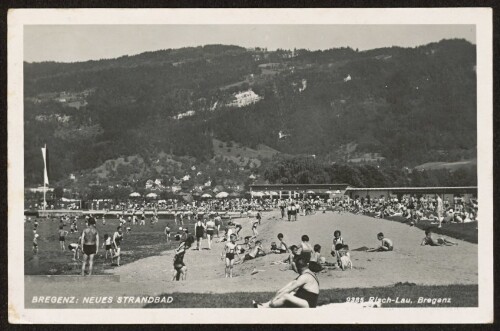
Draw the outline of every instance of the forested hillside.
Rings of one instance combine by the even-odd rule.
[[[265,146],[287,155],[314,155],[327,164],[368,163],[397,169],[410,168],[429,162],[450,162],[476,158],[476,47],[463,40],[445,40],[416,48],[386,48],[360,52],[349,48],[333,49],[324,51],[247,49],[236,46],[214,45],[190,48],[162,50],[114,59],[76,63],[25,63],[25,179],[27,185],[41,184],[42,178],[42,163],[40,147],[47,143],[51,154],[51,178],[55,181],[67,180],[70,174],[91,176],[92,170],[111,160],[138,154],[144,162],[145,171],[137,171],[137,181],[174,175],[167,166],[151,171],[161,152],[176,158],[188,158],[193,165],[220,167],[220,162],[233,162],[215,155],[213,139],[249,149]],[[264,177],[264,171],[241,165],[234,170],[242,173],[233,180],[242,184],[251,173],[258,172]],[[280,182],[281,178],[274,178],[268,169],[268,180]],[[246,158],[242,153],[232,159]]]

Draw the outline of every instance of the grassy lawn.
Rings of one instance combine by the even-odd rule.
[[[341,289],[333,289],[321,290],[318,304],[323,305],[331,303],[341,303],[346,302],[347,298],[363,298],[366,303],[371,297],[377,297],[383,299],[391,298],[393,303],[383,303],[381,307],[478,307],[478,285],[472,285],[421,286],[409,283],[401,283],[390,287],[357,288]],[[198,293],[167,293],[162,296],[173,296],[173,302],[169,304],[149,304],[144,307],[149,308],[250,308],[252,300],[259,302],[264,302],[270,300],[275,293],[269,292],[262,292],[250,293],[236,293],[216,294],[206,293],[202,294]],[[438,303],[426,302],[418,303],[419,297],[426,298],[450,298],[451,303],[445,302]],[[412,300],[408,303],[401,303],[404,299]],[[395,302],[398,297],[399,303]]]
[[[78,236],[85,227],[85,221],[82,219],[78,221],[78,233],[69,233],[66,239],[66,252],[60,252],[58,237],[59,219],[39,219],[39,224],[37,232],[40,236],[38,240],[39,254],[35,257],[32,251],[33,223],[25,222],[24,245],[25,275],[66,275],[79,274],[82,263],[72,261],[73,254],[67,250],[67,245],[77,242]],[[171,229],[171,240],[178,229],[173,219],[160,218],[159,222],[153,225],[146,221],[146,226],[130,225],[132,229],[131,234],[125,234],[122,243],[121,264],[127,264],[143,258],[159,254],[163,251],[176,247],[179,243],[174,241],[167,242],[163,231],[168,223]],[[102,274],[107,269],[112,268],[109,260],[104,264],[104,251],[102,244],[104,234],[113,235],[119,223],[117,219],[108,217],[104,226],[100,218],[97,223],[99,234],[100,245],[98,254],[94,257],[94,274]],[[189,225],[185,219],[184,223],[192,234],[194,231],[194,220]],[[71,225],[67,224],[64,229],[69,231]]]

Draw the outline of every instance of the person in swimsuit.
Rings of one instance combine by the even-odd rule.
[[[217,213],[214,219],[215,224],[217,233],[217,238],[219,238],[219,236],[220,228],[222,224],[222,219],[219,215],[218,213]]]
[[[260,212],[261,211],[257,211],[257,213],[256,217],[258,221],[259,226],[261,223],[262,216]]]
[[[263,249],[262,247],[262,243],[260,241],[256,241],[255,244],[255,246],[251,249],[249,253],[246,254],[241,262],[242,263],[246,261],[255,259],[256,258],[261,256],[265,256],[266,254]]]
[[[442,237],[440,237],[435,240],[432,237],[432,232],[430,229],[426,229],[428,230],[425,230],[425,238],[421,241],[421,246],[427,245],[432,246],[454,246],[459,244],[446,239]]]
[[[77,243],[72,243],[68,245],[68,249],[72,252],[73,252],[73,256],[72,260],[75,261],[77,260],[75,259],[79,259],[79,254],[81,250],[81,246]],[[78,239],[81,240],[81,238]]]
[[[221,260],[225,260],[225,277],[228,278],[232,278],[233,276],[233,269],[235,254],[238,258],[238,260],[242,260],[241,259],[238,252],[236,242],[236,234],[231,234],[230,236],[230,240],[224,245],[224,249],[221,255]]]
[[[392,251],[393,249],[393,242],[389,238],[385,238],[383,233],[382,232],[377,234],[377,238],[381,241],[381,245],[379,247],[371,249],[368,249],[367,252],[381,252]]]
[[[121,252],[121,241],[123,240],[123,236],[122,227],[118,226],[116,231],[113,236],[112,242],[114,251],[113,257],[112,259],[116,258],[117,267],[118,266],[120,266]]]
[[[239,254],[243,254],[251,249],[250,242],[250,236],[246,236],[244,239],[244,243],[242,244],[238,244],[237,247]]]
[[[63,229],[63,225],[60,225],[58,233],[59,235],[59,239],[60,247],[61,251],[65,251],[65,238],[68,233],[69,232]]]
[[[83,232],[81,238],[81,243],[83,254],[83,259],[81,275],[84,276],[85,274],[85,270],[88,259],[89,262],[88,275],[90,276],[92,274],[93,264],[94,255],[98,252],[99,241],[99,237],[98,232],[96,228],[96,221],[92,216],[88,221],[89,226]]]
[[[254,301],[252,303],[255,308],[280,308],[284,307],[291,308],[316,308],[319,295],[319,281],[316,274],[308,269],[308,261],[303,257],[299,257],[296,262],[299,273],[298,277],[279,290],[273,299],[265,303],[258,303]]]
[[[211,218],[207,221],[206,226],[206,231],[208,247],[209,251],[211,249],[212,237],[213,239],[216,229],[216,225],[213,219]]]
[[[33,251],[34,255],[37,255],[38,253],[38,240],[39,234],[34,233],[36,234],[34,234],[33,243]]]
[[[178,248],[175,251],[174,259],[173,260],[174,272],[172,280],[173,281],[185,280],[187,276],[187,268],[183,260],[186,250],[191,247],[194,240],[192,236],[190,236],[184,241],[180,243]]]
[[[242,229],[242,228],[241,224],[237,223],[234,223],[234,224],[236,231],[236,238],[239,238],[239,233]]]
[[[300,255],[302,256],[308,261],[310,260],[313,250],[313,248],[309,242],[309,238],[307,235],[303,235],[301,238],[302,241],[300,251]]]
[[[205,232],[205,226],[201,220],[199,218],[195,224],[195,228],[196,244],[196,250],[201,250],[200,244]]]
[[[338,259],[338,255],[337,252],[344,244],[344,240],[341,236],[341,232],[339,230],[335,230],[334,233],[333,243],[332,246],[331,250],[331,254],[333,257]]]
[[[259,223],[260,222],[256,221],[254,222],[253,222],[252,226],[253,238],[256,239],[258,235],[257,227]]]
[[[281,233],[280,232],[277,236],[279,243],[278,247],[279,253],[287,253],[288,251],[288,247],[286,243],[284,241],[284,235]]]
[[[108,256],[108,252],[112,262],[113,257],[113,253],[112,238],[107,234],[105,234],[104,237],[103,248],[105,248],[105,260],[107,260]]]
[[[171,230],[169,224],[167,224],[165,228],[164,233],[165,234],[167,238],[167,243],[168,241],[169,243]]]

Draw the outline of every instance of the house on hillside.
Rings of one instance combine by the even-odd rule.
[[[246,91],[237,93],[234,97],[236,99],[232,101],[228,104],[228,106],[233,107],[238,107],[238,108],[250,105],[255,103],[261,100],[262,98],[261,96],[257,95],[254,91],[250,90]]]

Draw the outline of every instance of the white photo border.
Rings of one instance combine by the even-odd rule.
[[[8,47],[8,101],[7,123],[8,131],[8,299],[9,322],[14,323],[44,324],[77,323],[119,324],[192,323],[200,324],[211,323],[281,323],[292,324],[315,323],[320,324],[329,323],[441,323],[493,323],[493,317],[493,55],[492,51],[493,37],[492,23],[493,13],[492,8],[437,8],[323,9],[11,9],[8,13],[7,31]],[[480,225],[478,231],[478,282],[479,306],[475,308],[390,308],[358,310],[339,308],[329,311],[310,309],[280,309],[232,309],[223,314],[225,308],[207,309],[26,309],[24,290],[24,253],[23,244],[24,180],[23,83],[23,26],[34,25],[78,24],[142,24],[212,24],[216,25],[239,24],[327,24],[374,25],[445,24],[467,24],[476,26],[477,64],[477,129],[478,200],[480,204]]]

